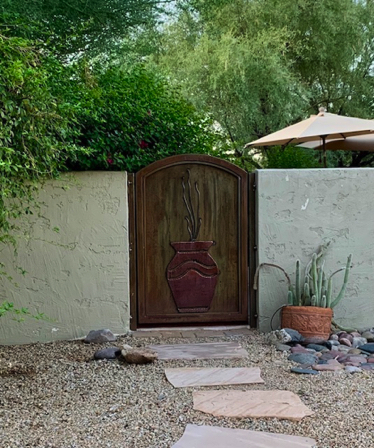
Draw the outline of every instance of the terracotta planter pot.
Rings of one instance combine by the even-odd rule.
[[[333,314],[333,310],[330,308],[325,308],[309,306],[287,306],[282,308],[281,323],[282,328],[290,328],[296,330],[305,337],[321,337],[327,340],[331,332],[331,323]]]
[[[208,252],[209,248],[214,244],[213,241],[196,241],[194,242],[176,242],[171,244],[176,253],[167,268],[167,280],[177,307],[178,311],[184,313],[199,313],[208,311],[211,305],[217,283],[219,271],[216,263]]]

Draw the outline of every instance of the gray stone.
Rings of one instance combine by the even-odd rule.
[[[312,365],[316,363],[318,358],[314,355],[313,354],[299,353],[292,353],[288,358],[288,360],[293,361],[300,364],[308,365]]]
[[[85,343],[99,343],[112,342],[116,341],[116,337],[113,334],[109,329],[103,329],[101,330],[91,330],[87,336],[84,340]]]
[[[151,363],[156,361],[158,357],[158,354],[154,351],[149,349],[145,349],[139,348],[140,349],[124,350],[122,351],[122,355],[126,362],[130,364],[146,364]]]
[[[373,333],[370,331],[367,331],[363,332],[361,336],[366,339],[367,339],[367,342],[374,342],[374,333]]]
[[[374,353],[374,343],[367,343],[363,345],[358,347],[359,349],[369,353]]]
[[[325,346],[311,343],[312,344],[308,344],[307,347],[308,349],[312,349],[316,351],[322,352],[326,352],[329,350]]]
[[[98,360],[105,359],[115,359],[119,356],[121,355],[121,351],[122,350],[117,347],[108,347],[97,351],[94,355],[94,359]]]
[[[292,341],[292,337],[283,329],[280,330],[278,330],[272,331],[266,334],[266,339],[269,344],[274,344],[278,343],[285,344]]]
[[[366,364],[361,364],[361,368],[364,370],[374,370],[374,363],[364,363]]]
[[[355,348],[356,348],[363,345],[367,343],[367,339],[363,337],[354,337],[352,343],[352,347]]]
[[[348,373],[357,373],[362,372],[362,369],[358,367],[354,366],[346,366],[345,369]]]
[[[291,347],[288,345],[280,343],[277,342],[275,345],[276,350],[284,352],[285,351],[290,351]]]
[[[340,338],[339,341],[341,345],[344,345],[350,347],[352,346],[352,342],[347,338]],[[352,339],[353,341],[353,338]]]
[[[331,334],[330,337],[330,342],[333,341],[337,341],[339,340],[339,336],[336,334]]]
[[[340,345],[339,341],[337,340],[333,340],[331,339],[327,342],[331,342],[329,343],[333,346],[337,346]]]
[[[311,369],[297,367],[293,367],[292,369],[291,367],[291,372],[301,374],[307,374],[318,375],[319,373],[318,371]]]
[[[286,328],[282,329],[289,334],[291,337],[291,341],[289,342],[301,342],[305,339],[304,338],[297,330]]]

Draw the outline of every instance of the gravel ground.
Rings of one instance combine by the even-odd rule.
[[[369,448],[374,446],[374,371],[353,374],[325,372],[315,376],[290,374],[289,370],[291,366],[286,354],[275,351],[274,347],[267,345],[263,336],[254,331],[252,336],[223,337],[218,340],[238,340],[248,351],[249,359],[239,360],[159,361],[154,364],[141,366],[127,365],[119,361],[92,361],[95,350],[114,344],[87,345],[80,341],[18,346],[0,346],[0,448],[30,447],[77,448],[96,447],[129,448],[169,448],[182,436],[186,423],[202,424],[263,431],[312,437],[316,439],[318,448]],[[192,389],[175,389],[167,381],[163,372],[164,367],[180,367],[184,366],[246,367],[257,366],[261,368],[265,385],[230,386],[234,389],[245,390],[255,389],[259,390],[280,389],[294,391],[316,414],[300,422],[272,419],[240,419],[218,418],[192,410]],[[115,345],[129,344],[134,347],[161,343],[188,343],[188,339],[137,339],[127,336],[121,338]],[[202,338],[192,342],[211,342],[215,340]]]

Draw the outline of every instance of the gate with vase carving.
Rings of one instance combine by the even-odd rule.
[[[255,266],[254,255],[254,177],[228,161],[205,155],[180,155],[164,159],[148,166],[129,178],[130,229],[130,260],[131,328],[151,326],[195,325],[212,324],[216,325],[249,323],[254,327],[256,315],[254,294],[250,284]]]

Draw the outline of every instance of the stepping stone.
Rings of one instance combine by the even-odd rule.
[[[316,441],[310,438],[271,433],[267,432],[261,432],[249,430],[221,428],[221,427],[200,426],[188,424],[182,437],[172,448],[275,448],[312,448],[316,445]]]
[[[170,360],[179,359],[186,360],[209,359],[222,359],[226,358],[231,359],[246,358],[248,355],[247,351],[242,348],[238,342],[215,342],[211,343],[182,344],[168,345],[153,345],[149,346],[150,349],[158,353],[158,360]]]
[[[176,388],[198,386],[207,386],[230,385],[241,384],[264,383],[263,379],[260,376],[260,368],[257,367],[253,368],[175,368],[165,369],[165,374],[169,382]]]
[[[212,390],[214,391],[193,392],[193,399],[194,405],[193,409],[216,416],[231,417],[270,418],[286,419],[298,421],[307,416],[314,415],[313,411],[306,407],[297,395],[289,391],[274,390],[270,391],[262,391]]]

